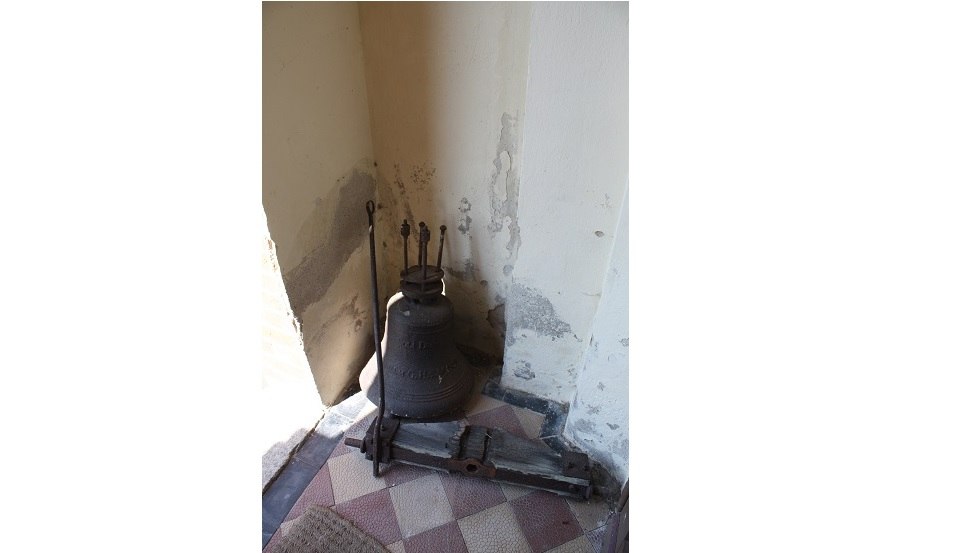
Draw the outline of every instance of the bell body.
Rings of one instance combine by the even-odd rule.
[[[416,419],[433,419],[462,410],[469,396],[473,381],[471,368],[456,348],[452,337],[453,321],[453,308],[451,302],[441,294],[422,301],[416,301],[399,294],[389,302],[382,346],[382,355],[385,383],[385,406],[387,411],[398,416]],[[378,379],[374,374],[366,395],[376,406],[379,402]],[[367,367],[376,365],[372,362]]]

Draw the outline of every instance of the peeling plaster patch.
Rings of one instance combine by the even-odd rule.
[[[520,378],[527,380],[534,379],[536,375],[531,369],[530,363],[526,361],[518,361],[518,367],[514,371],[514,376]]]
[[[510,276],[513,270],[513,265],[508,264],[503,266],[503,274],[506,276]]]
[[[469,233],[471,222],[472,224],[472,218],[467,214],[472,210],[472,205],[465,196],[463,197],[460,203],[459,211],[461,212],[460,222],[458,226],[458,230],[465,235]]]
[[[476,281],[476,268],[471,259],[466,259],[464,262],[464,266],[462,270],[457,269],[447,266],[445,268],[450,275],[458,279],[465,281]]]
[[[598,237],[603,237],[605,233],[599,230],[597,230],[593,233]]]
[[[526,329],[534,331],[543,336],[551,337],[553,341],[572,332],[569,324],[558,317],[551,302],[537,290],[515,283],[513,286],[509,300],[513,302],[513,308],[508,312],[513,311],[513,315],[508,321],[508,326],[516,332],[520,329]],[[509,344],[513,338],[512,334],[508,338]]]
[[[312,241],[314,247],[299,264],[284,275],[284,281],[294,313],[301,318],[304,310],[324,296],[350,256],[367,239],[363,229],[363,207],[368,200],[374,199],[376,187],[375,178],[355,168],[347,177],[346,182],[337,189],[334,201],[320,203],[303,222],[298,240]],[[331,210],[331,206],[336,206],[336,211]]]
[[[601,408],[597,406],[590,404],[586,404],[587,406],[587,414],[592,415],[598,414],[601,410]]]
[[[623,347],[629,347],[629,338],[624,338],[619,341]]]
[[[496,157],[493,162],[494,170],[490,180],[489,194],[490,194],[491,217],[487,229],[494,235],[501,232],[506,223],[509,231],[509,238],[506,248],[509,253],[508,259],[516,259],[520,244],[520,228],[518,222],[518,208],[519,182],[513,156],[517,149],[517,134],[515,130],[516,118],[504,112],[501,117],[501,129],[496,152]]]

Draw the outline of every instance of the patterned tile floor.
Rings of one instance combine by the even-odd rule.
[[[285,530],[312,504],[330,507],[387,546],[390,551],[405,553],[495,553],[499,552],[550,553],[598,553],[610,511],[602,499],[594,498],[588,502],[565,498],[551,493],[474,478],[470,478],[404,465],[382,465],[382,478],[373,478],[371,461],[341,441],[297,500],[267,544],[265,551],[271,551]],[[499,427],[526,437],[539,438],[546,415],[527,409],[513,406],[486,395],[479,395],[465,412],[467,423]],[[345,434],[362,437],[377,409],[366,402]]]

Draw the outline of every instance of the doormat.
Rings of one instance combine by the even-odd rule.
[[[282,537],[271,553],[388,553],[385,547],[375,539],[329,508],[312,505],[293,523],[282,529]]]

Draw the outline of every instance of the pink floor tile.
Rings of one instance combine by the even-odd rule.
[[[552,493],[541,491],[537,491],[514,500],[510,504],[514,510],[516,518],[522,529],[534,553],[542,553],[574,539],[584,533],[576,518],[563,498]]]
[[[405,539],[405,553],[467,553],[467,548],[457,523],[454,521]]]
[[[275,550],[276,546],[282,538],[282,532],[278,528],[272,536],[269,541],[263,549],[263,553],[270,553]]]
[[[595,553],[593,546],[585,535],[583,535],[576,538],[550,550],[546,553]]]
[[[387,489],[383,489],[337,505],[335,509],[340,515],[349,520],[357,527],[379,540],[382,544],[387,545],[400,540],[402,536],[396,519],[394,507]]]
[[[302,515],[310,505],[314,504],[328,507],[334,505],[334,498],[330,473],[327,462],[326,462],[301,495],[283,521],[290,521]]]
[[[433,470],[398,463],[394,463],[389,465],[385,465],[382,474],[388,487],[393,487],[426,475],[433,474]]]
[[[500,487],[496,482],[479,478],[469,477],[453,474],[439,474],[456,520],[505,502],[507,499]]]
[[[487,411],[507,404],[504,402],[488,396],[481,394],[472,399],[464,411],[469,415]]]
[[[469,424],[484,426],[490,428],[500,428],[521,437],[527,437],[519,419],[514,412],[513,407],[507,404],[495,408],[468,416]]]
[[[575,516],[583,530],[587,532],[605,524],[612,512],[603,499],[595,496],[588,501],[584,501],[567,498],[565,500]]]
[[[521,425],[526,435],[531,438],[539,438],[545,419],[545,415],[528,409],[514,407],[513,410]]]

